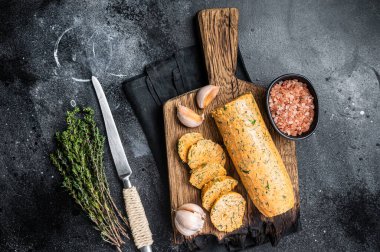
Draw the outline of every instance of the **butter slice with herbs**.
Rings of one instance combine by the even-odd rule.
[[[211,163],[215,163],[220,165],[224,167],[226,160],[226,155],[222,147],[218,144],[210,140],[203,139],[199,141],[190,147],[188,154],[188,164],[191,169],[195,169],[207,164]]]
[[[210,163],[203,166],[199,168],[192,170],[190,178],[190,183],[197,188],[200,189],[207,183],[216,177],[226,175],[227,173],[225,168],[219,164]]]
[[[232,190],[237,186],[238,182],[238,181],[233,178],[229,176],[218,176],[220,177],[216,177],[205,185],[202,190],[202,205],[206,210],[210,211],[211,208],[215,201],[223,194]]]
[[[180,157],[183,162],[187,163],[187,160],[188,152],[191,146],[196,143],[200,140],[204,139],[203,138],[202,134],[195,132],[191,132],[193,133],[188,133],[183,135],[178,141],[177,148],[178,146],[178,153]]]
[[[244,215],[246,207],[246,202],[242,195],[236,192],[227,192],[219,197],[215,202],[212,208],[210,213],[210,217],[211,221],[216,228],[220,231],[225,232],[231,232],[237,229],[242,226],[243,222]]]

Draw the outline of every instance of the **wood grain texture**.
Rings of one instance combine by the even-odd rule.
[[[291,178],[296,200],[295,206],[289,211],[273,218],[266,218],[256,209],[246,192],[230,159],[227,156],[226,168],[229,175],[237,179],[239,183],[235,191],[240,192],[247,201],[247,210],[245,214],[243,227],[231,233],[220,232],[212,225],[208,214],[203,231],[192,237],[183,237],[173,226],[174,234],[173,242],[177,244],[186,241],[190,243],[196,236],[207,235],[215,235],[221,242],[235,236],[243,237],[249,235],[256,239],[257,244],[265,242],[269,239],[274,243],[281,237],[286,230],[296,225],[299,215],[299,195],[298,176],[295,143],[285,139],[275,132],[270,124],[264,109],[265,88],[237,79],[235,75],[237,58],[238,18],[238,10],[234,8],[226,9],[210,9],[199,12],[198,17],[205,56],[205,60],[210,84],[221,86],[219,94],[213,102],[204,110],[197,109],[195,98],[197,90],[192,91],[170,100],[164,106],[164,115],[170,194],[171,207],[173,210],[186,203],[195,203],[201,205],[201,191],[189,184],[190,169],[181,161],[177,152],[177,141],[183,134],[191,132],[200,132],[205,138],[213,140],[223,146],[223,142],[210,113],[213,109],[220,106],[242,94],[249,92],[253,94],[257,102],[265,122],[278,149]],[[205,112],[205,121],[200,127],[191,129],[181,125],[176,116],[176,108],[179,103],[186,106],[200,114]],[[171,216],[174,218],[174,211]]]

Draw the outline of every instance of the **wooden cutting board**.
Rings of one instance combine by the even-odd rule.
[[[291,178],[296,198],[294,208],[282,215],[271,218],[267,218],[260,214],[249,198],[230,159],[227,158],[226,167],[228,174],[239,180],[239,184],[236,190],[242,194],[247,200],[247,207],[243,226],[232,233],[219,232],[212,224],[208,214],[203,230],[194,236],[190,237],[183,237],[174,227],[174,214],[172,210],[172,219],[174,234],[173,240],[176,245],[185,241],[190,242],[197,236],[214,234],[221,242],[228,237],[239,235],[247,235],[248,230],[255,230],[256,234],[249,234],[253,236],[261,236],[262,242],[272,239],[277,239],[290,227],[294,226],[298,220],[299,212],[299,195],[298,176],[295,143],[283,138],[272,129],[264,109],[265,89],[257,85],[237,79],[235,73],[237,62],[238,28],[238,10],[234,8],[226,8],[224,9],[209,9],[198,12],[198,17],[209,83],[215,85],[221,86],[220,92],[214,101],[204,110],[197,109],[195,98],[197,90],[192,91],[167,101],[164,107],[164,115],[170,194],[171,208],[175,210],[184,203],[195,203],[201,206],[201,191],[189,184],[190,170],[186,164],[182,163],[177,152],[177,141],[183,134],[191,132],[200,132],[205,138],[215,141],[223,146],[223,142],[210,113],[215,108],[221,106],[242,94],[250,92],[254,95],[267,126],[280,153]],[[190,108],[200,114],[205,112],[205,121],[199,128],[187,128],[180,123],[176,116],[178,103]]]

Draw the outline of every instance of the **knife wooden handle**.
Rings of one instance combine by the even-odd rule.
[[[137,248],[143,251],[148,251],[153,243],[152,235],[146,215],[139,195],[135,187],[130,187],[132,188],[127,188],[123,189],[123,194],[125,202],[126,210],[133,237]]]

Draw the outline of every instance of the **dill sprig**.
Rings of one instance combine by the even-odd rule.
[[[57,150],[49,156],[53,164],[63,176],[63,186],[95,224],[95,228],[100,231],[101,237],[107,242],[116,246],[117,250],[121,251],[121,247],[124,243],[124,237],[128,238],[126,230],[128,226],[127,222],[115,205],[112,199],[106,178],[103,161],[105,136],[101,135],[94,119],[94,111],[90,108],[81,109],[77,107],[72,111],[68,111],[66,120],[67,124],[67,129],[62,132],[56,132]]]

